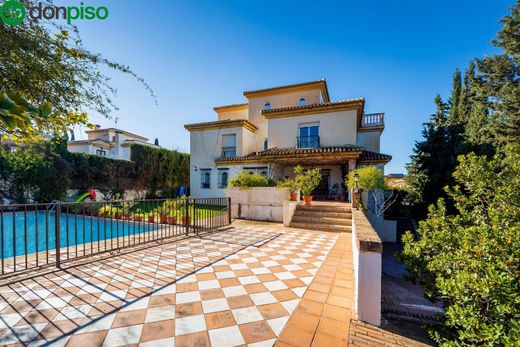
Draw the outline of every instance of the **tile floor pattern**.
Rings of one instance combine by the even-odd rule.
[[[63,270],[28,278],[13,284],[0,287],[0,345],[107,346],[133,345],[146,346],[236,346],[240,345],[259,346],[272,346],[276,340],[337,238],[337,234],[288,229],[276,224],[239,224],[227,231],[159,245],[82,265],[72,266]]]

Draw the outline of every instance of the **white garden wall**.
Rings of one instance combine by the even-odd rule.
[[[288,200],[289,188],[267,187],[257,187],[247,189],[235,188],[227,188],[226,194],[231,200],[231,214],[233,218],[262,221],[283,222],[283,204],[284,200]]]

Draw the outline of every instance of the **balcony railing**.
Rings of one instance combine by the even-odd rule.
[[[315,148],[320,147],[320,137],[318,136],[305,136],[301,137],[297,137],[297,147],[300,148]]]
[[[222,157],[224,158],[228,158],[235,157],[236,155],[236,147],[222,147]]]
[[[384,126],[384,113],[375,113],[373,114],[364,114],[362,119],[361,126],[362,128],[375,127],[380,127]]]

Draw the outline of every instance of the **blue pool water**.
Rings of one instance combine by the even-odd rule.
[[[30,213],[17,212],[0,214],[0,231],[1,235],[0,240],[4,242],[0,246],[0,258],[12,257],[15,250],[17,256],[25,254],[26,248],[28,254],[39,252],[56,248],[56,237],[55,228],[56,216],[54,212],[48,214],[44,212]],[[100,240],[106,240],[117,237],[132,236],[158,229],[155,225],[149,224],[143,222],[139,223],[130,221],[115,220],[86,216],[61,213],[60,218],[60,247],[73,246]],[[27,237],[24,236],[24,229],[27,229]]]

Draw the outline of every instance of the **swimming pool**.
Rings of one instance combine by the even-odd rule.
[[[22,212],[6,212],[0,214],[0,258],[8,258],[14,255],[21,255],[55,249],[56,245],[56,212],[47,213],[43,211],[26,213]],[[100,217],[95,217],[72,214],[61,213],[59,218],[60,224],[60,247],[72,246],[120,237],[131,237],[159,229],[157,225],[140,222],[117,220]],[[28,231],[25,236],[24,230]]]

